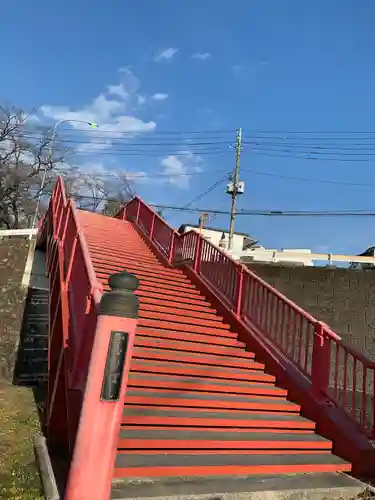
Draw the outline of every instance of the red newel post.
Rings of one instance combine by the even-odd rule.
[[[237,317],[240,317],[241,315],[242,296],[243,290],[243,282],[244,266],[242,265],[239,267],[238,274],[237,286],[236,295],[235,312]]]
[[[201,250],[202,238],[197,232],[196,235],[196,241],[194,259],[193,270],[197,273],[199,273],[199,268],[201,256]]]
[[[109,284],[112,290],[103,295],[99,308],[94,342],[92,350],[74,450],[64,500],[105,500],[110,498],[111,487],[122,414],[139,307],[138,298],[134,293],[139,284],[138,279],[133,275],[126,272],[110,275]]]
[[[316,322],[313,339],[312,364],[311,369],[312,387],[313,391],[317,396],[322,397],[322,394],[328,394],[330,374],[330,344],[329,340],[324,333],[324,325],[320,322]]]
[[[175,241],[176,235],[174,231],[173,231],[171,235],[170,247],[169,249],[168,262],[171,263],[172,263],[174,259],[174,255]]]
[[[137,205],[136,220],[135,218],[136,222],[139,222],[140,209],[141,205],[141,201],[139,198],[138,201]]]
[[[155,224],[156,214],[154,213],[153,212],[151,226],[149,236],[149,237],[151,241],[153,240],[153,236]]]

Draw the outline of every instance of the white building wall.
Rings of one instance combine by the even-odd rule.
[[[280,250],[272,249],[266,249],[263,247],[259,247],[257,248],[249,249],[243,252],[242,253],[241,257],[251,257],[254,261],[261,262],[286,262],[297,263],[306,266],[314,266],[314,261],[308,256],[312,253],[310,249],[284,249]],[[284,252],[290,255],[279,256]],[[290,253],[294,253],[299,254],[295,256],[291,256]],[[275,256],[276,251],[279,255]],[[306,257],[303,255],[300,254],[306,254]]]
[[[202,235],[208,240],[212,242],[214,245],[218,246],[222,236],[222,232],[220,231],[209,230],[204,228],[202,231]],[[234,254],[239,255],[243,252],[243,245],[245,236],[240,234],[234,234],[232,250]],[[200,231],[198,228],[186,225],[185,228],[185,232],[191,231],[191,230],[195,231],[199,233]],[[228,240],[228,233],[224,233],[227,240]]]
[[[280,250],[272,249],[267,249],[261,246],[250,248],[243,250],[244,238],[246,236],[234,233],[232,248],[230,251],[223,250],[235,260],[237,261],[244,257],[252,259],[257,262],[288,262],[295,263],[306,266],[314,266],[314,262],[308,255],[312,253],[310,249],[284,249]],[[218,247],[222,237],[222,231],[218,231],[202,228],[202,235],[208,240]],[[200,232],[199,228],[186,225],[185,228],[185,232],[192,231]],[[294,252],[300,254],[295,257],[288,255],[284,257],[279,256],[282,252],[292,253]],[[228,241],[228,233],[224,233],[226,241]],[[273,254],[278,251],[278,257]],[[306,258],[303,254],[301,257],[301,253],[306,254]]]

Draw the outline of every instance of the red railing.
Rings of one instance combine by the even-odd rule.
[[[93,500],[101,500],[110,496],[111,485],[121,418],[137,320],[132,316],[114,314],[108,306],[109,301],[115,300],[113,291],[104,297],[104,307],[102,300],[102,286],[96,277],[74,202],[66,199],[62,179],[59,178],[52,195],[49,208],[41,232],[41,242],[46,240],[47,268],[50,279],[50,308],[48,390],[46,409],[46,431],[49,444],[70,453],[71,459],[65,495],[66,500],[78,500],[88,497]],[[126,349],[119,354],[125,358],[120,362],[111,340],[113,334],[126,336]],[[102,393],[106,384],[111,385],[116,376],[118,395],[114,398]],[[107,371],[107,363],[113,369],[117,360],[116,374]],[[93,417],[95,421],[95,431],[92,426]]]
[[[138,198],[135,198],[119,211],[116,217],[132,221],[136,221],[142,231],[153,243],[164,257],[170,262],[172,262],[175,238],[178,234],[157,214],[147,205],[143,201]]]
[[[127,204],[118,216],[135,222],[170,262],[183,263],[197,273],[225,304],[232,311],[244,322],[257,328],[285,356],[296,366],[311,383],[311,389],[317,396],[329,398],[335,405],[341,408],[354,420],[367,436],[375,438],[375,363],[344,343],[338,335],[287,298],[247,268],[237,263],[225,253],[193,230],[180,236],[173,229],[138,197]]]
[[[90,350],[94,337],[96,322],[96,309],[102,297],[102,286],[97,280],[79,224],[74,202],[66,199],[62,180],[59,178],[51,197],[50,205],[45,222],[47,234],[46,257],[47,269],[50,280],[50,315],[48,400],[46,410],[46,425],[48,438],[73,451],[81,404],[86,381],[90,357]],[[57,435],[55,431],[62,417],[56,412],[57,408],[67,414],[67,424],[64,435]],[[75,389],[74,394],[69,391]]]

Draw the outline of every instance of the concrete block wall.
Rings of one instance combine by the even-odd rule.
[[[24,272],[29,249],[29,239],[24,237],[8,237],[0,240],[0,377],[11,380],[13,376],[13,370],[16,359],[18,343],[23,316],[25,300],[27,289],[21,287],[22,278]]]
[[[301,267],[291,267],[283,265],[254,263],[246,265],[274,287],[317,319],[322,321],[331,327],[344,341],[357,349],[371,359],[375,361],[375,270],[360,270],[336,268]],[[349,356],[347,362],[347,378],[346,382],[348,390],[347,406],[352,409],[354,399],[358,419],[364,406],[369,427],[374,424],[373,407],[373,389],[375,381],[375,376],[373,372],[368,371],[366,381],[366,396],[364,400],[362,391],[363,383],[363,373],[361,364],[355,365],[353,357]],[[340,351],[338,361],[333,350],[331,354],[331,387],[334,387],[335,367],[337,361],[339,365],[338,378],[339,398],[343,403],[344,371],[344,351]],[[353,391],[353,374],[356,370],[356,387]]]
[[[356,270],[337,268],[293,267],[269,264],[245,264],[281,292],[315,317],[326,323],[348,343],[375,360],[375,270]]]

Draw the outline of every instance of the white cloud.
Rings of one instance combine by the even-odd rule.
[[[146,172],[143,171],[129,172],[128,171],[122,174],[126,177],[127,181],[132,181],[136,183],[147,183],[151,180]]]
[[[191,176],[189,174],[201,172],[202,170],[201,166],[202,160],[201,156],[196,155],[189,151],[181,151],[177,154],[169,155],[161,160],[162,171],[162,175],[166,177],[166,182],[173,185],[177,186],[178,188],[185,189],[189,187]]]
[[[168,94],[164,93],[154,93],[151,98],[154,100],[159,101],[163,101],[167,99],[168,98]]]
[[[25,117],[25,123],[35,124],[35,125],[40,123],[40,121],[41,121],[39,117],[33,114],[32,114]]]
[[[74,120],[69,124],[72,128],[83,130],[86,126],[80,122],[96,122],[99,126],[98,134],[101,138],[97,141],[94,131],[90,129],[90,134],[85,144],[80,145],[77,149],[81,152],[97,151],[110,148],[113,144],[112,140],[123,136],[124,132],[129,134],[125,137],[130,138],[132,134],[139,134],[153,131],[156,127],[155,121],[145,121],[135,116],[139,104],[145,102],[144,98],[137,93],[140,85],[138,80],[132,72],[128,69],[121,70],[122,81],[118,84],[114,84],[108,85],[105,91],[97,96],[88,104],[80,108],[75,109],[67,106],[58,106],[46,104],[40,107],[39,114],[54,121],[63,120]],[[103,139],[103,134],[100,134],[100,129],[111,132],[109,140]]]
[[[198,60],[202,60],[202,61],[206,60],[211,57],[211,54],[208,52],[203,52],[205,53],[199,52],[192,54],[191,58]]]
[[[108,88],[108,94],[119,97],[122,99],[127,99],[129,96],[129,94],[125,89],[124,85],[121,83],[117,85],[108,85],[107,90]]]
[[[138,98],[138,104],[141,105],[145,104],[146,100],[147,100],[145,96],[141,95],[138,95],[137,100]]]
[[[169,60],[171,59],[175,56],[179,49],[170,47],[158,53],[154,60],[155,62],[159,62],[163,60]]]

